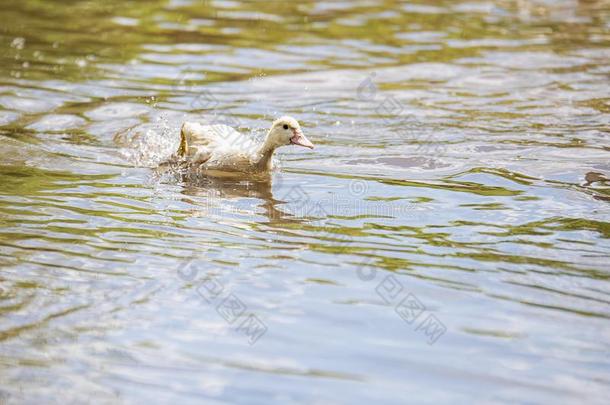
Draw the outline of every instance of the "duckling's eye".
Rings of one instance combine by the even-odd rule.
[[[287,130],[288,129],[288,125],[286,124],[284,124],[283,127],[284,130]]]

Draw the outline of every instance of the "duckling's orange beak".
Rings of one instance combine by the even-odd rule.
[[[305,136],[300,129],[293,129],[293,137],[290,138],[290,143],[296,145],[298,145],[312,149],[314,148],[314,146]]]

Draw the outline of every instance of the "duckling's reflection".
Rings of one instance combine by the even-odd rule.
[[[278,208],[286,202],[274,198],[272,187],[275,176],[276,186],[281,182],[281,177],[268,173],[254,175],[241,173],[219,172],[206,172],[206,176],[198,172],[189,170],[176,170],[167,166],[158,168],[157,173],[167,179],[168,175],[176,181],[181,183],[183,187],[181,191],[185,196],[204,197],[216,200],[222,199],[229,200],[249,198],[256,198],[262,202],[257,206],[262,208],[270,224],[278,225],[284,223],[302,222],[301,218]],[[200,201],[184,198],[189,204],[200,205]]]

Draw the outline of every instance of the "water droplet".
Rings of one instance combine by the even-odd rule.
[[[11,43],[11,47],[16,49],[20,50],[24,49],[26,40],[22,37],[15,37]]]

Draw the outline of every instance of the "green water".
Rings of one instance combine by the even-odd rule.
[[[3,1],[0,12],[0,403],[139,403],[143,401],[201,403],[471,403],[605,403],[610,394],[610,63],[610,4],[606,1],[470,1],[408,2],[389,1],[275,2],[217,1]],[[282,148],[271,180],[206,179],[156,171],[156,166],[177,149],[180,124],[186,120],[225,122],[260,139],[275,117],[294,115],[317,149]]]

